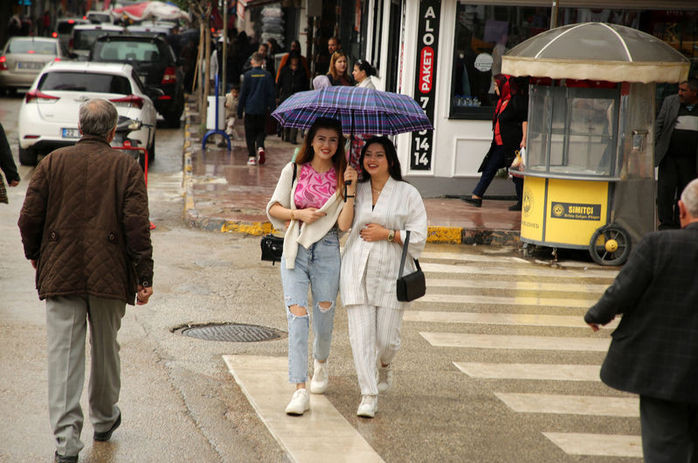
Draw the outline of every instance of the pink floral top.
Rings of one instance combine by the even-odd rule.
[[[310,163],[306,163],[301,166],[298,178],[298,182],[294,197],[296,208],[301,209],[312,207],[319,209],[324,205],[329,198],[336,192],[337,176],[335,169],[333,168],[323,173],[317,173]]]

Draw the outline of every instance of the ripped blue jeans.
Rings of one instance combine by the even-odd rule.
[[[336,301],[339,287],[340,265],[340,253],[337,229],[332,229],[322,238],[307,249],[299,245],[294,269],[286,269],[284,256],[280,264],[285,306],[288,322],[288,341],[289,383],[306,383],[308,375],[308,342],[309,332],[308,287],[310,286],[313,303],[312,315],[314,340],[313,347],[313,355],[316,360],[324,361],[329,357],[332,335]],[[306,309],[306,316],[295,316],[288,308],[294,304]],[[320,307],[319,302],[330,302],[330,307],[326,309]]]

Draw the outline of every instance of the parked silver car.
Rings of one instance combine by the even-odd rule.
[[[53,38],[27,37],[13,37],[8,42],[0,55],[0,89],[13,91],[19,88],[29,88],[46,63],[54,61],[60,61],[63,56],[58,40]]]

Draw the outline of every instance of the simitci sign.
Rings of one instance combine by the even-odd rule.
[[[436,95],[436,73],[441,1],[437,0],[421,0],[419,8],[419,19],[416,61],[414,97],[424,110],[430,121],[434,122],[434,102]],[[410,170],[432,171],[433,130],[425,130],[412,133],[412,140],[410,162]]]

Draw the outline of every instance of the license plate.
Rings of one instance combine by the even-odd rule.
[[[18,62],[17,64],[17,68],[20,69],[40,69],[43,67],[44,63],[32,62]]]
[[[80,134],[78,129],[76,128],[63,128],[62,131],[62,137],[65,138],[80,138]]]

